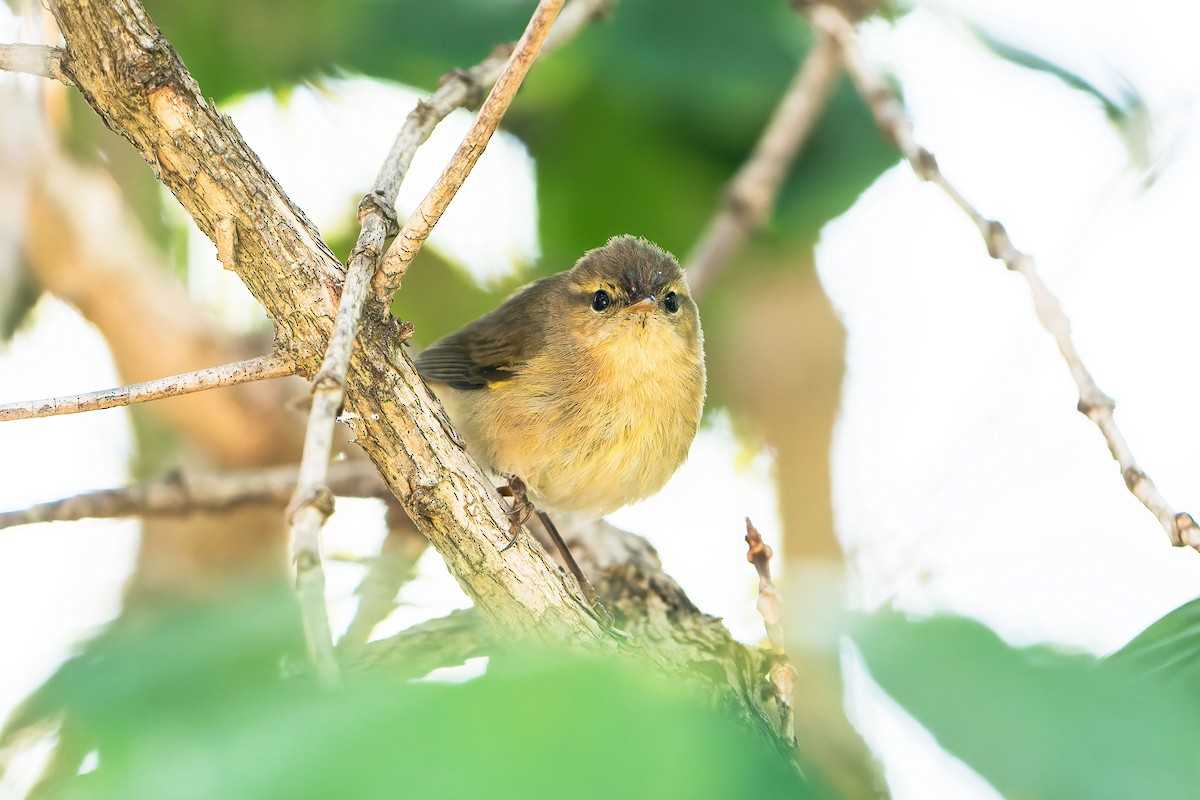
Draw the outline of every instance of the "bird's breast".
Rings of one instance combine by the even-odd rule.
[[[491,422],[508,419],[513,425],[487,427],[504,432],[492,437],[487,458],[498,471],[523,477],[535,500],[550,509],[604,514],[657,492],[684,461],[699,424],[704,394],[704,362],[698,342],[690,344],[673,330],[649,328],[626,338],[616,336],[557,352],[552,349],[534,359],[519,377],[489,392],[496,409]]]

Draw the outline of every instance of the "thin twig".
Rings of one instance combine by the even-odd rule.
[[[482,154],[537,54],[563,4],[563,0],[541,0],[505,67],[479,111],[474,124],[463,140],[449,164],[390,246],[374,279],[374,291],[377,299],[386,304],[398,288],[409,265]]]
[[[513,45],[499,45],[489,57],[470,69],[453,71],[443,76],[436,91],[428,98],[419,102],[407,118],[380,170],[375,182],[377,187],[393,180],[398,187],[406,175],[417,148],[426,141],[438,123],[456,109],[475,107],[482,101],[487,91],[494,85],[513,51]],[[565,44],[589,21],[601,17],[609,11],[616,0],[574,0],[566,4],[542,46],[542,52],[547,53]],[[385,208],[394,209],[395,193],[394,186]],[[386,198],[379,196],[377,200],[382,203]]]
[[[295,375],[298,371],[292,360],[284,355],[270,354],[255,358],[145,382],[104,390],[63,397],[18,402],[0,405],[0,422],[78,413],[121,406],[184,395],[216,388],[256,381]]]
[[[773,582],[770,570],[770,561],[773,556],[773,551],[763,540],[760,533],[747,516],[745,520],[747,532],[745,538],[748,546],[747,561],[754,565],[758,575],[760,584],[760,595],[757,607],[764,621],[769,641],[776,652],[782,655],[785,651],[780,598]]]
[[[293,493],[298,472],[294,465],[264,469],[209,473],[174,473],[143,483],[127,487],[87,493],[18,510],[0,513],[0,529],[43,522],[138,517],[183,517],[198,513],[218,513],[246,505],[267,504],[284,508]],[[337,496],[388,499],[392,496],[372,464],[362,462],[346,462],[333,465],[329,475],[330,490]]]
[[[763,541],[760,533],[747,516],[745,540],[748,546],[747,560],[754,565],[759,577],[759,597],[757,608],[764,621],[769,643],[776,660],[770,669],[768,677],[775,689],[780,708],[785,737],[795,743],[795,722],[792,701],[797,674],[786,654],[781,599],[771,577],[770,564],[773,552]]]
[[[688,283],[693,293],[697,295],[704,291],[732,254],[748,236],[764,227],[772,214],[778,193],[791,165],[820,116],[839,74],[839,57],[836,45],[825,36],[818,34],[799,69],[764,129],[750,156],[727,186],[721,207],[711,220],[689,258],[686,267]]]
[[[852,23],[838,9],[822,4],[810,8],[809,16],[816,28],[823,31],[838,43],[846,69],[869,107],[879,128],[893,140],[919,177],[937,185],[967,214],[980,230],[990,255],[1024,277],[1029,285],[1038,319],[1055,340],[1076,384],[1080,396],[1078,409],[1099,427],[1130,491],[1158,519],[1174,546],[1190,546],[1200,551],[1200,528],[1189,513],[1174,511],[1145,472],[1138,466],[1128,445],[1113,417],[1115,402],[1102,391],[1082,361],[1072,340],[1069,321],[1060,303],[1038,274],[1032,257],[1016,248],[1002,224],[983,215],[942,173],[933,154],[916,142],[911,124],[897,95],[865,61]]]
[[[287,512],[297,585],[309,654],[319,678],[328,686],[340,682],[325,598],[325,582],[320,553],[320,530],[334,509],[333,495],[327,484],[336,417],[341,411],[345,396],[345,379],[369,281],[376,257],[357,247],[339,305],[339,315],[319,372],[314,380],[312,403],[295,491]],[[364,221],[360,242],[376,227],[381,244],[386,230],[386,217],[372,204],[373,214],[364,213],[368,205],[360,203],[360,216]],[[378,226],[367,223],[368,218],[377,218]]]
[[[338,680],[338,670],[324,597],[324,578],[320,557],[320,529],[333,510],[333,499],[324,483],[333,441],[334,423],[344,403],[346,377],[369,286],[389,230],[395,228],[394,208],[396,196],[419,135],[405,136],[405,129],[419,129],[422,107],[418,105],[394,144],[371,191],[359,205],[360,234],[353,250],[333,332],[313,384],[313,398],[296,492],[289,509],[293,558],[310,655],[322,680],[331,684]],[[441,198],[437,211],[428,211],[424,203],[400,233],[422,230],[414,254],[474,165],[524,77],[564,0],[542,0],[477,117],[476,123],[429,196]]]
[[[0,71],[12,71],[57,80],[69,86],[75,85],[73,80],[64,68],[65,51],[61,48],[32,44],[0,44]]]

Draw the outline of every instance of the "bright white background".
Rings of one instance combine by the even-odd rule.
[[[1096,429],[1075,410],[1075,389],[1051,339],[1037,325],[1023,280],[988,259],[975,229],[943,196],[898,164],[823,232],[817,255],[820,278],[848,329],[847,376],[832,458],[837,526],[852,565],[851,600],[867,608],[887,604],[919,614],[947,611],[981,618],[1013,643],[1051,642],[1097,653],[1113,650],[1158,616],[1198,594],[1200,556],[1170,548],[1156,522],[1128,493]],[[892,28],[872,24],[864,34],[870,54],[899,78],[920,140],[936,153],[944,170],[986,214],[1001,219],[1065,303],[1082,354],[1103,389],[1118,400],[1117,417],[1142,465],[1175,507],[1200,512],[1200,466],[1192,456],[1199,437],[1194,309],[1200,290],[1194,219],[1200,208],[1200,50],[1194,44],[1200,12],[1179,2],[1010,1],[1001,4],[959,0],[946,4],[1108,86],[1122,74],[1146,100],[1151,132],[1147,157],[1134,158],[1095,100],[1048,76],[1006,64],[985,53],[946,16],[927,4]],[[137,523],[86,522],[0,531],[0,715],[52,670],[68,650],[114,614],[137,542]],[[706,611],[722,615],[744,640],[762,636],[739,528],[748,513],[771,540],[779,537],[769,454],[743,459],[726,422],[718,417],[699,439],[690,462],[660,496],[614,515],[614,521],[652,537],[672,572]],[[265,162],[324,231],[344,226],[415,96],[403,89],[349,79],[291,93],[283,107],[264,95],[228,109]],[[116,411],[0,425],[0,509],[124,483],[130,442],[126,413]],[[485,282],[537,258],[533,165],[519,141],[499,137],[432,240]],[[850,713],[882,759],[896,798],[983,798],[996,794],[875,689],[849,652]],[[0,358],[0,402],[113,386],[116,380],[102,340],[71,311],[49,300]],[[189,247],[193,293],[236,326],[256,317],[240,286],[219,267],[209,244],[197,237]],[[388,630],[440,613],[465,602],[432,553]],[[342,502],[329,528],[329,551],[370,554],[383,534],[372,502]],[[410,209],[465,129],[464,114],[451,121],[419,155],[399,205]],[[359,567],[333,563],[328,586],[336,622],[346,624]],[[0,40],[16,40],[8,13],[0,7]],[[669,530],[693,531],[685,542],[662,535]],[[314,162],[311,151],[336,154]]]
[[[940,192],[900,166],[885,173],[842,218],[827,226],[816,254],[820,278],[848,329],[847,376],[832,456],[837,529],[856,571],[851,597],[867,608],[887,604],[918,614],[947,611],[981,618],[1013,643],[1051,642],[1097,653],[1112,651],[1160,615],[1200,593],[1200,561],[1195,552],[1171,549],[1155,519],[1129,494],[1096,428],[1075,410],[1076,390],[1051,338],[1038,327],[1024,281],[987,257],[977,230]],[[864,37],[872,55],[898,76],[920,140],[936,154],[944,171],[987,215],[1002,220],[1019,247],[1031,253],[1072,320],[1078,348],[1102,388],[1117,400],[1117,418],[1141,463],[1176,508],[1200,511],[1200,487],[1197,344],[1193,312],[1200,294],[1194,219],[1200,205],[1200,50],[1194,45],[1199,13],[1189,4],[1166,2],[963,2],[952,4],[1034,51],[1055,56],[1107,89],[1119,72],[1143,94],[1149,115],[1151,184],[1095,101],[1050,77],[995,60],[933,10],[914,13],[893,30],[874,24]],[[880,697],[851,656],[851,711],[884,762],[896,798],[989,797],[995,792],[964,766],[949,766],[892,702]]]

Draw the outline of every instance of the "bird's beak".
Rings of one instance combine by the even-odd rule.
[[[656,298],[652,295],[644,298],[639,301],[628,306],[626,310],[632,313],[645,313],[652,312],[656,306]]]

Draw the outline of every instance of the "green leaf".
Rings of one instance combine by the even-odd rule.
[[[1008,797],[1084,798],[1191,797],[1200,781],[1200,760],[1194,756],[1200,744],[1200,699],[1172,683],[1145,678],[1114,663],[1102,663],[1091,656],[1065,653],[1049,648],[1014,648],[981,624],[966,619],[945,617],[915,622],[888,612],[867,620],[854,637],[875,680],[935,736],[941,745],[970,765]]]
[[[149,625],[128,624],[96,641],[43,688],[37,699],[41,711],[61,714],[99,750],[98,768],[59,787],[56,797],[209,799],[214,798],[463,798],[701,798],[809,796],[799,774],[773,747],[732,717],[654,671],[647,662],[586,660],[561,653],[526,649],[494,656],[485,677],[459,685],[404,682],[376,672],[349,675],[350,684],[341,692],[324,692],[307,678],[280,679],[280,657],[295,650],[292,598],[271,593],[248,596],[231,605],[167,613]]]
[[[1193,682],[1200,676],[1200,598],[1180,606],[1155,622],[1121,649],[1109,656],[1108,662],[1117,667],[1139,675],[1150,681],[1170,680],[1178,683]]]

